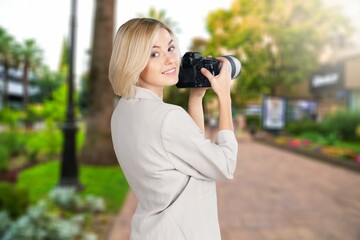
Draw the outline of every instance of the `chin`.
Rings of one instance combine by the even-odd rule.
[[[168,85],[171,86],[177,84],[179,80],[177,77],[176,79],[172,79],[168,81]]]

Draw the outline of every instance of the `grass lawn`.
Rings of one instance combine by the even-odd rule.
[[[104,198],[106,204],[107,212],[116,214],[118,212],[124,201],[129,188],[129,187],[119,165],[111,166],[97,166],[79,165],[79,182],[85,187],[81,193],[83,195],[88,195],[90,194]],[[34,203],[51,191],[55,187],[56,187],[59,181],[60,167],[59,161],[49,161],[49,162],[38,164],[19,173],[17,184],[20,187],[26,188],[29,192],[31,202]]]

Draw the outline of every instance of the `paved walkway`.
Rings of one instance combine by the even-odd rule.
[[[218,183],[218,194],[219,216],[223,240],[360,240],[360,174],[321,162],[316,161],[249,140],[239,140],[239,158],[234,180]],[[130,219],[136,206],[136,199],[130,191],[126,202],[111,232],[109,240],[127,240],[129,237]]]

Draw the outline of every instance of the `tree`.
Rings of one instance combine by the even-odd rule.
[[[178,28],[178,24],[177,22],[172,20],[171,18],[166,16],[166,11],[162,9],[161,10],[157,10],[153,7],[152,7],[148,10],[150,11],[146,14],[139,14],[140,18],[141,17],[153,18],[159,20],[167,25],[176,33],[180,33],[182,31]]]
[[[62,53],[60,57],[58,71],[59,69],[59,72],[64,74],[64,76],[67,76],[69,69],[69,52],[70,54],[69,47],[69,42],[67,38],[66,37],[63,41],[62,48]]]
[[[64,81],[64,76],[62,73],[58,72],[53,72],[46,66],[41,66],[41,67],[36,73],[36,82],[35,80],[33,86],[37,88],[37,92],[33,94],[30,98],[30,102],[42,103],[46,100],[50,100],[53,98],[52,93],[60,87],[65,84]]]
[[[233,54],[238,57],[242,63],[243,67],[240,77],[236,82],[235,91],[242,96],[242,100],[257,97],[263,94],[278,94],[279,86],[284,87],[290,93],[295,84],[308,78],[313,70],[317,68],[319,55],[331,35],[345,35],[350,33],[350,29],[345,18],[335,9],[331,9],[322,5],[320,0],[303,1],[299,0],[269,0],[265,1],[247,0],[234,0],[229,10],[216,10],[208,15],[207,27],[211,37],[208,41],[205,54],[215,56]],[[235,102],[239,101],[235,96]]]
[[[195,52],[199,52],[201,53],[205,51],[208,44],[208,40],[204,38],[200,37],[196,37],[192,39],[191,48],[190,46],[190,51]]]
[[[87,113],[88,105],[89,91],[88,93],[89,86],[88,88],[89,78],[89,74],[90,73],[86,72],[81,76],[80,81],[80,88],[78,96],[78,104],[81,114],[86,115]]]
[[[67,39],[64,39],[61,52],[59,64],[58,71],[54,72],[51,71],[48,66],[41,65],[37,67],[35,74],[36,74],[36,78],[33,84],[33,86],[37,88],[38,91],[33,95],[31,97],[31,102],[36,102],[40,103],[46,100],[51,100],[53,97],[53,92],[59,88],[63,85],[66,84],[65,81],[68,75],[69,69],[69,44]]]
[[[86,118],[87,127],[86,132],[86,139],[81,154],[80,158],[82,162],[90,164],[113,164],[117,162],[111,139],[110,124],[110,120],[114,105],[115,96],[108,79],[108,71],[113,39],[115,0],[97,0],[96,5],[92,47],[91,54],[91,63],[88,84],[89,101]]]
[[[3,73],[4,71],[3,78],[3,100],[4,106],[7,106],[8,100],[8,93],[9,73],[9,69],[12,63],[14,46],[15,46],[15,42],[12,36],[9,35],[4,28],[0,27],[0,63],[3,67]]]
[[[41,65],[42,57],[42,51],[37,45],[34,39],[29,39],[24,41],[24,43],[21,49],[21,62],[23,66],[23,72],[22,76],[23,86],[23,106],[26,112],[27,106],[29,103],[29,95],[28,91],[29,87],[29,71],[31,70],[34,72],[36,68],[40,66]]]

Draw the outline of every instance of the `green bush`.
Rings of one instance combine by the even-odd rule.
[[[318,133],[311,131],[312,132],[308,131],[306,131],[298,135],[301,138],[310,140],[314,143],[320,143],[318,144],[325,142],[324,136],[319,133]]]
[[[25,148],[28,157],[30,161],[37,161],[44,158],[50,158],[56,156],[60,153],[62,145],[62,135],[60,129],[56,128],[53,121],[47,121],[45,129],[37,132],[33,133],[31,137],[29,137]]]
[[[0,132],[0,146],[3,146],[7,148],[10,156],[9,157],[17,155],[24,153],[25,144],[26,144],[28,138],[28,134],[26,133],[20,133],[17,131],[8,131],[4,132]]]
[[[0,173],[7,170],[9,165],[9,151],[6,146],[2,145],[0,145]]]
[[[42,111],[42,107],[40,105],[34,104],[29,104],[23,120],[28,123],[32,125],[37,121],[41,121],[42,119],[42,115],[41,117]]]
[[[331,132],[328,134],[322,134],[314,132],[311,132],[307,131],[309,132],[304,132],[298,135],[299,137],[305,139],[310,140],[314,143],[322,145],[326,145],[331,146],[335,145],[339,140],[336,134],[332,132]]]
[[[309,120],[305,120],[303,121],[299,121],[289,122],[286,127],[286,132],[291,135],[297,135],[301,134],[305,132],[310,132],[320,134],[322,134],[324,131],[321,125],[321,124],[318,123],[314,121]]]
[[[29,204],[29,193],[23,188],[17,188],[12,185],[8,183],[0,183],[0,210],[6,210],[9,214],[12,219],[16,218],[24,213]]]
[[[45,240],[49,239],[56,240],[80,240],[97,239],[96,235],[88,231],[87,228],[91,221],[93,214],[104,211],[105,207],[103,199],[99,197],[92,196],[88,196],[84,199],[78,195],[74,189],[66,188],[62,189],[58,188],[51,191],[46,198],[42,199],[35,204],[29,207],[24,214],[11,223],[4,212],[0,212],[0,221],[4,221],[0,226],[0,238],[4,240],[19,239],[32,239]]]
[[[350,111],[340,111],[325,117],[325,118],[322,124],[323,128],[329,133],[331,132],[337,135],[340,139],[347,140],[356,140],[360,139],[360,138],[356,133],[358,126],[359,128],[360,118],[360,112]]]
[[[257,115],[247,115],[245,116],[246,120],[246,124],[247,128],[254,127],[255,127],[256,130],[260,129],[261,125],[261,117]]]
[[[19,111],[16,111],[11,109],[7,107],[4,107],[0,112],[0,123],[1,123],[7,126],[11,129],[15,129],[19,122],[19,121],[21,114]]]
[[[3,236],[8,229],[11,225],[11,223],[12,223],[7,211],[4,211],[0,210],[0,236]]]

